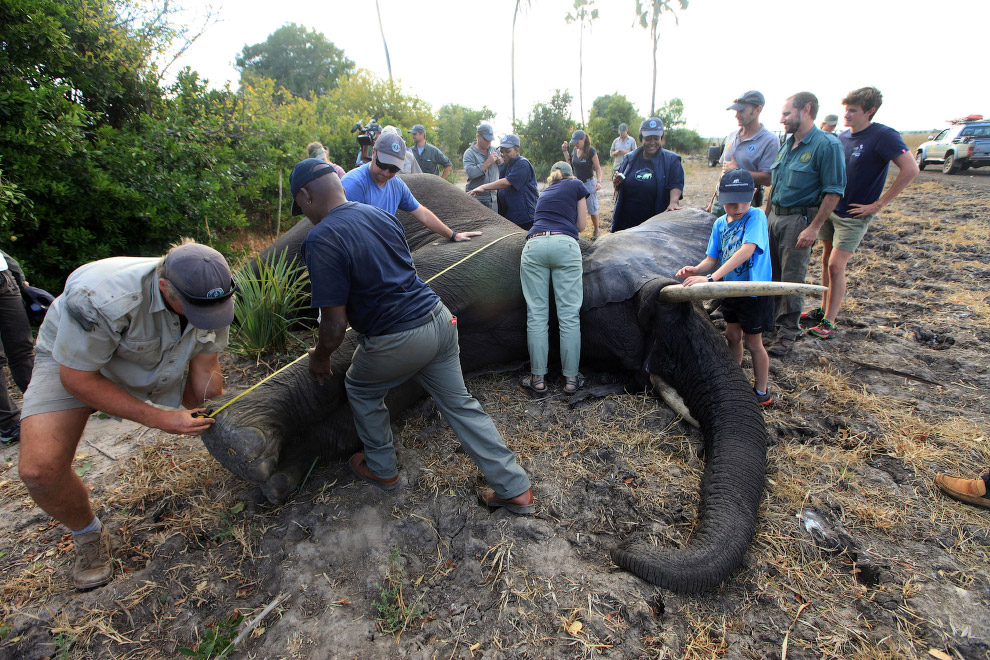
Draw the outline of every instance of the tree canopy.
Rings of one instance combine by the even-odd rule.
[[[235,62],[236,68],[249,77],[262,77],[274,80],[277,86],[283,87],[296,96],[305,97],[311,94],[322,95],[336,87],[341,77],[354,73],[355,64],[320,32],[309,30],[294,23],[288,23],[274,32],[263,42],[244,47]]]
[[[533,163],[538,178],[542,179],[549,175],[550,167],[556,162],[562,159],[561,142],[569,139],[574,127],[574,122],[568,113],[573,96],[567,91],[556,90],[548,103],[538,103],[533,107],[525,124],[517,124],[515,130],[521,141],[521,154]]]

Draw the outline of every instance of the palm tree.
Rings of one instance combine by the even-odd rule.
[[[575,12],[572,16],[569,12],[566,17],[567,23],[580,22],[581,31],[579,41],[579,102],[581,121],[582,126],[586,126],[584,118],[583,107],[583,32],[586,20],[589,24],[598,18],[598,9],[590,9],[596,0],[574,0],[574,6]]]
[[[392,81],[392,75],[389,54],[382,23],[380,9],[378,0],[375,0],[377,14],[382,38],[385,51],[387,67],[391,86]]]
[[[659,23],[663,13],[668,12],[674,16],[675,24],[679,22],[677,16],[671,4],[672,0],[637,0],[636,9],[638,21],[642,27],[650,29],[653,46],[653,84],[652,88],[650,116],[655,116],[656,81],[657,75],[657,53],[659,38]],[[689,0],[677,0],[682,10],[688,8]]]
[[[515,0],[515,6],[513,18],[512,31],[511,59],[512,117],[513,131],[516,123],[515,104],[515,59],[514,55],[515,51],[515,30],[517,17],[521,6],[528,8],[533,0]]]

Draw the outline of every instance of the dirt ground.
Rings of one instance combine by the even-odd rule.
[[[343,464],[315,464],[301,490],[283,507],[268,506],[255,488],[231,476],[194,440],[94,415],[74,461],[115,541],[115,574],[110,586],[86,593],[75,593],[70,580],[71,542],[65,530],[35,507],[17,477],[18,446],[0,448],[0,658],[136,658],[217,657],[246,624],[264,615],[225,656],[243,658],[656,658],[990,658],[990,512],[942,497],[931,481],[939,470],[976,477],[990,467],[990,295],[990,169],[951,176],[926,172],[877,218],[849,269],[849,293],[832,340],[804,338],[785,359],[771,359],[771,385],[776,401],[766,412],[770,441],[766,487],[757,534],[740,569],[713,593],[684,596],[657,589],[612,565],[607,551],[634,530],[651,532],[659,543],[678,546],[692,535],[701,473],[700,436],[650,394],[616,392],[573,402],[559,394],[562,383],[551,378],[552,395],[534,400],[518,390],[518,371],[472,376],[467,384],[493,418],[533,479],[539,515],[527,519],[485,509],[474,499],[480,476],[428,399],[394,422],[400,444],[401,489],[388,494],[352,478]],[[294,356],[259,364],[228,355],[223,358],[232,388],[242,390]],[[688,205],[704,206],[718,176],[700,159],[686,161]],[[608,385],[608,374],[590,374],[593,385]],[[603,219],[610,216],[611,194],[604,192]]]

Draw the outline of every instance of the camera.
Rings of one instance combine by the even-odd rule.
[[[355,123],[350,131],[352,134],[357,133],[357,139],[360,149],[360,155],[359,157],[362,162],[370,162],[372,159],[372,151],[374,143],[382,133],[382,128],[377,122],[377,117],[373,115],[367,124],[363,125],[359,122]]]

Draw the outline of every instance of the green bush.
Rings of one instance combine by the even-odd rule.
[[[569,109],[572,99],[568,91],[555,90],[554,95],[548,103],[538,103],[533,107],[525,124],[517,123],[515,130],[521,141],[521,154],[533,164],[538,179],[545,179],[549,174],[551,166],[563,157],[560,145],[564,141],[569,140],[575,125],[569,114]]]
[[[255,357],[267,352],[285,353],[292,336],[289,332],[289,327],[307,307],[308,296],[306,291],[309,281],[305,266],[287,260],[287,251],[283,251],[275,259],[257,261],[257,275],[252,274],[249,269],[242,269],[235,278],[238,289],[234,303],[235,323],[232,345],[235,351]]]
[[[694,130],[682,128],[674,128],[666,131],[664,137],[664,147],[680,155],[689,155],[701,153],[707,147],[707,140]]]

